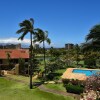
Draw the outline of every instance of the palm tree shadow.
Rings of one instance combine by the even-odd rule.
[[[34,89],[42,85],[44,82],[40,81],[42,82],[33,82],[33,89]]]

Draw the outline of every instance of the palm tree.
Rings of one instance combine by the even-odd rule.
[[[82,44],[83,51],[84,50],[88,51],[89,50],[100,51],[100,24],[96,25],[90,30],[90,32],[86,37],[86,42]]]
[[[19,24],[20,28],[16,33],[18,34],[22,34],[21,35],[18,39],[19,41],[19,39],[23,40],[26,34],[27,35],[29,32],[30,34],[30,89],[32,89],[32,35],[35,34],[34,31],[34,25],[33,27],[34,23],[34,21],[31,17],[29,20],[25,20]]]
[[[45,73],[45,77],[46,75],[46,67],[45,54],[45,40],[49,45],[51,42],[51,41],[48,37],[48,32],[46,31],[44,31],[38,28],[37,30],[36,28],[36,36],[35,34],[33,42],[37,42],[42,43],[43,41],[43,46],[44,60],[44,64],[45,72],[44,70]]]

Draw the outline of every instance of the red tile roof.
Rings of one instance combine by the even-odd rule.
[[[0,49],[0,59],[7,59],[7,53],[11,54],[10,55],[11,60],[12,59],[24,58],[26,58],[24,59],[29,58],[29,50],[23,49]]]

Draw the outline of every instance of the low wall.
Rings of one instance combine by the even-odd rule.
[[[18,65],[17,63],[13,69],[9,71],[10,70],[1,70],[1,75],[13,74],[14,75],[19,75],[19,63]]]

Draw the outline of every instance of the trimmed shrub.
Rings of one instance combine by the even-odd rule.
[[[68,92],[72,93],[79,94],[83,93],[84,88],[79,85],[76,85],[68,84],[66,85],[65,86],[65,87],[67,91]]]

